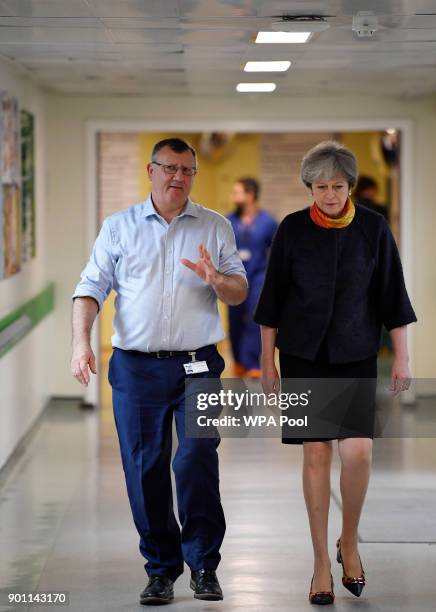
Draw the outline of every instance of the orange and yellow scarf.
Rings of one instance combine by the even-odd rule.
[[[355,206],[349,197],[348,198],[340,217],[334,218],[328,216],[322,212],[315,202],[314,202],[310,208],[310,216],[313,222],[323,228],[343,228],[349,225],[352,221],[355,215]]]

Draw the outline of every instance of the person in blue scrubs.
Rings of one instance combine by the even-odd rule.
[[[250,177],[244,177],[237,180],[232,189],[231,198],[236,210],[227,217],[231,223],[235,234],[238,251],[245,268],[249,285],[247,300],[238,306],[229,306],[229,317],[230,337],[234,361],[234,376],[246,376],[252,378],[260,378],[260,356],[261,348],[260,329],[253,319],[255,310],[263,284],[265,275],[269,250],[278,225],[274,217],[264,210],[260,209],[258,204],[260,188],[258,181]]]

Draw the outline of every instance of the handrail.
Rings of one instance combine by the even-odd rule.
[[[36,296],[13,311],[0,320],[0,359],[22,339],[44,318],[54,309],[55,299],[55,294],[54,283],[50,283],[45,289]]]

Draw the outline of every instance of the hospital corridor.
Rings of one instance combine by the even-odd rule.
[[[164,606],[175,612],[300,612],[321,604],[342,612],[433,612],[436,608],[436,278],[436,197],[434,161],[436,154],[436,1],[423,0],[0,0],[0,612],[65,608],[72,612],[124,612]]]

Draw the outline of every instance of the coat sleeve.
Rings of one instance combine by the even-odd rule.
[[[265,280],[259,299],[254,318],[256,323],[270,327],[277,328],[279,324],[281,312],[287,289],[288,280],[287,267],[287,260],[285,252],[285,229],[283,221],[279,227],[272,243]]]
[[[378,257],[377,282],[377,303],[378,313],[381,321],[389,331],[392,329],[406,325],[418,321],[409,298],[405,284],[402,266],[397,246],[387,222],[383,219],[383,224],[379,246]]]

